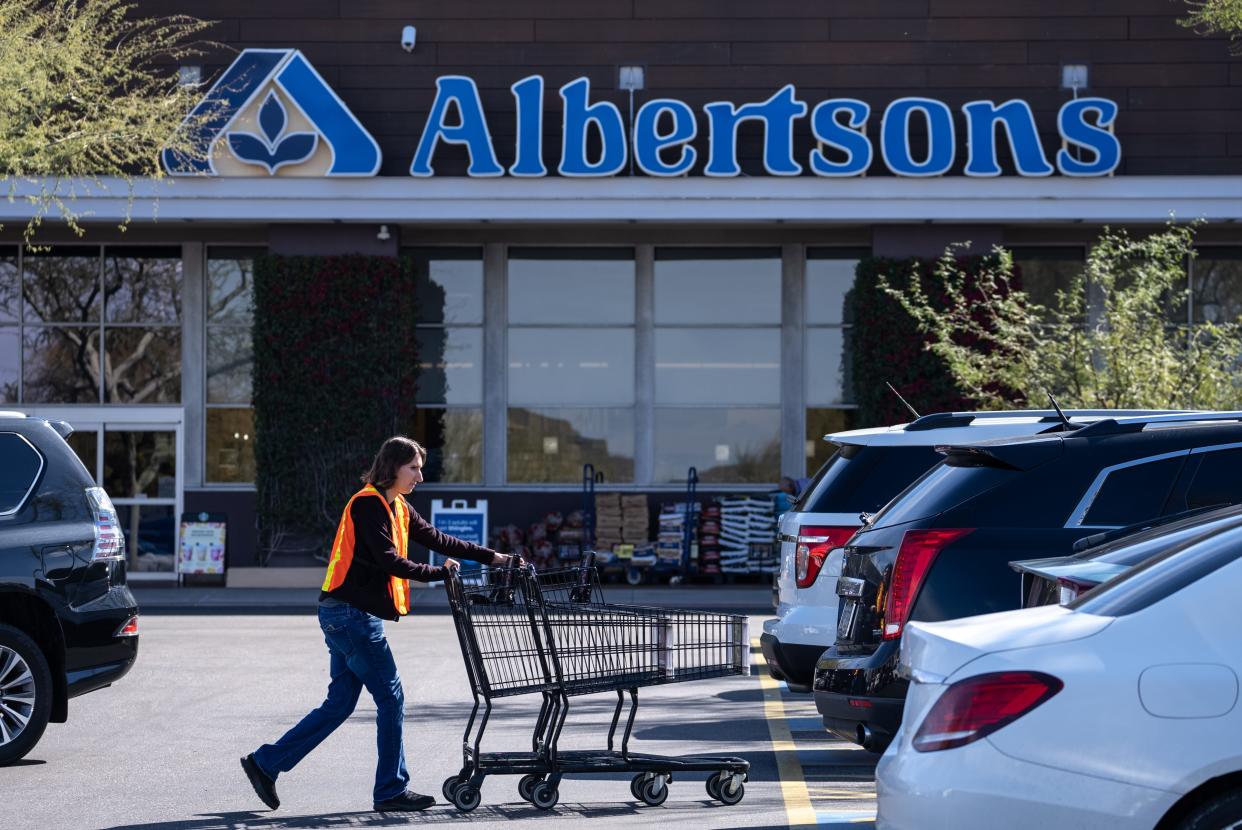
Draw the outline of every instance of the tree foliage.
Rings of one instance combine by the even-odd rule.
[[[1239,39],[1242,34],[1242,0],[1186,0],[1191,11],[1188,17],[1180,20],[1180,24],[1203,35],[1226,34],[1230,36],[1230,51],[1234,54],[1242,54],[1242,43]]]
[[[1187,267],[1194,255],[1195,226],[1170,224],[1160,232],[1139,238],[1107,227],[1090,252],[1084,272],[1047,307],[1034,302],[1016,281],[1011,254],[999,247],[985,266],[967,275],[949,249],[936,266],[933,283],[947,303],[934,302],[924,282],[911,277],[904,285],[884,284],[881,288],[907,311],[928,338],[927,350],[942,359],[952,377],[976,405],[991,408],[1047,406],[1047,392],[1055,394],[1063,405],[1079,408],[1237,408],[1242,401],[1242,383],[1236,371],[1242,350],[1242,327],[1238,322],[1186,324]]]
[[[183,15],[160,18],[140,18],[133,15],[134,6],[119,0],[0,0],[0,179],[7,187],[8,200],[25,199],[33,209],[24,234],[29,243],[45,215],[57,215],[79,234],[83,233],[73,201],[78,195],[101,188],[103,177],[117,177],[131,188],[136,177],[160,178],[163,174],[158,153],[164,146],[182,150],[189,140],[176,131],[202,91],[177,85],[176,64],[202,53],[208,45],[193,39],[212,24]]]

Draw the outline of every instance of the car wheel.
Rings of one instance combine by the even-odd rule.
[[[48,663],[39,646],[25,633],[9,625],[0,625],[0,765],[12,763],[22,758],[37,744],[45,729],[51,713],[52,679]]]
[[[1218,795],[1194,808],[1177,826],[1178,830],[1223,830],[1236,827],[1242,823],[1242,790],[1233,790]]]

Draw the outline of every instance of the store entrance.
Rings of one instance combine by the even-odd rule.
[[[98,484],[107,491],[117,509],[126,541],[128,576],[134,580],[175,580],[179,519],[183,506],[184,417],[181,407],[36,407],[24,409],[30,415],[67,421],[75,430],[67,440]]]

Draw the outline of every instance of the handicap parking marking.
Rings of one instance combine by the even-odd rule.
[[[811,694],[790,692],[787,684],[772,677],[756,641],[752,651],[764,696],[765,715],[776,759],[787,823],[792,827],[813,824],[832,827],[872,827],[876,816],[874,773],[875,756],[860,747],[840,740],[825,730]]]

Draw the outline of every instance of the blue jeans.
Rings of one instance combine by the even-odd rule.
[[[386,639],[382,620],[347,604],[334,607],[319,607],[318,615],[330,655],[330,683],[325,701],[273,744],[266,744],[255,751],[255,760],[260,769],[274,779],[281,773],[290,771],[354,712],[362,688],[369,690],[376,704],[378,760],[373,796],[376,803],[403,794],[410,780],[405,761],[402,736],[404,705],[402,685]]]

